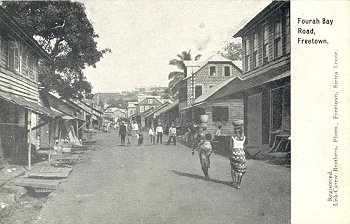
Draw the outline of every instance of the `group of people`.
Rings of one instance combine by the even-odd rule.
[[[132,144],[132,142],[137,142],[138,146],[139,145],[141,144],[143,140],[143,136],[141,131],[139,130],[139,126],[136,121],[132,122],[122,121],[120,123],[119,129],[119,133],[121,140],[121,145],[124,146],[126,145],[131,146]]]
[[[135,142],[135,145],[142,145],[143,143],[143,136],[142,131],[137,122],[135,121],[132,122],[122,121],[121,120],[119,129],[119,133],[121,140],[121,145],[124,146],[127,144],[129,146],[133,145],[133,142]],[[162,144],[163,142],[163,128],[160,122],[159,122],[156,128],[151,127],[148,131],[150,140],[151,143],[156,144]],[[172,141],[175,146],[176,144],[176,128],[174,124],[175,123],[172,123],[170,128],[169,129],[169,138],[167,142],[167,145],[169,145]]]
[[[149,131],[149,135],[151,143],[156,144],[162,144],[163,140],[163,126],[162,128],[160,121],[154,131],[154,127],[150,127]],[[176,128],[174,123],[172,123],[170,128],[169,129],[169,138],[167,142],[167,146],[168,145],[172,142],[171,141],[176,145]]]
[[[247,168],[244,148],[245,138],[243,131],[243,120],[234,121],[234,134],[231,138],[230,151],[229,158],[231,166],[231,174],[233,182],[233,186],[239,190],[242,178],[245,173]],[[209,179],[210,156],[213,151],[212,140],[212,135],[207,131],[206,124],[202,123],[198,128],[195,135],[195,139],[192,150],[192,155],[194,155],[194,150],[198,151],[201,167],[202,170],[206,179]],[[127,145],[131,146],[134,138],[136,143],[135,145],[143,145],[143,135],[137,122],[129,123],[125,121],[121,121],[119,129],[119,134],[121,138],[121,145],[124,146],[127,140]],[[151,144],[163,144],[163,128],[160,122],[159,122],[156,128],[150,127],[148,132]],[[176,128],[173,122],[169,130],[169,137],[167,143],[168,146],[171,142],[176,146]],[[222,135],[220,125],[214,135],[217,137]]]
[[[233,182],[233,186],[239,190],[242,178],[245,173],[247,168],[244,148],[245,138],[243,131],[243,122],[244,121],[240,120],[234,123],[234,134],[231,138],[230,151],[229,157],[231,168],[231,175]],[[212,137],[210,133],[206,131],[206,127],[205,124],[202,124],[199,129],[197,135],[197,144],[195,144],[191,154],[194,154],[194,150],[198,151],[201,167],[202,170],[206,179],[209,179],[209,173],[208,173],[210,166],[210,156],[213,150],[212,141]],[[214,134],[217,136],[221,136],[221,126],[219,126],[217,132]]]

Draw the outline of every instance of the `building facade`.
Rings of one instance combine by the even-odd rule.
[[[242,73],[241,69],[235,64],[230,60],[219,55],[213,55],[204,62],[203,61],[199,67],[199,62],[188,64],[186,64],[185,77],[179,84],[179,101],[180,119],[182,124],[194,122],[199,122],[199,115],[205,113],[204,111],[198,108],[193,108],[193,112],[191,108],[195,101],[195,99],[202,95],[207,93],[211,88],[221,83],[234,77],[240,77]]]
[[[15,164],[24,164],[28,157],[28,145],[36,145],[36,127],[38,123],[38,118],[39,114],[43,118],[54,116],[47,108],[40,106],[39,95],[39,84],[38,80],[39,66],[40,61],[45,60],[51,60],[44,50],[38,45],[34,39],[30,37],[13,21],[7,16],[5,10],[0,7],[0,159]]]
[[[273,1],[242,28],[234,36],[242,39],[244,52],[243,69],[242,79],[236,80],[229,83],[215,94],[215,101],[227,99],[243,99],[244,103],[244,127],[247,138],[247,149],[266,150],[270,152],[290,152],[291,113],[290,108],[290,5],[289,1]]]

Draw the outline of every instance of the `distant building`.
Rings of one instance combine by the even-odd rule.
[[[132,116],[132,115],[136,115],[136,108],[137,102],[128,102],[127,112],[127,116],[128,118]]]
[[[116,107],[111,107],[107,109],[106,109],[104,113],[103,114],[103,118],[106,120],[116,121],[115,122],[120,118],[124,118],[126,117],[126,113],[125,110],[120,109]]]
[[[106,104],[108,100],[113,99],[114,99],[118,98],[121,94],[119,92],[111,93],[103,93],[97,92],[99,93],[94,94],[93,99],[96,105],[99,106],[104,105]]]
[[[135,92],[145,94],[155,94],[160,95],[164,94],[166,89],[167,89],[167,87],[155,86],[140,86],[142,87],[137,87],[135,88]]]

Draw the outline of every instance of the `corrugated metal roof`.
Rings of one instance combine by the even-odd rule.
[[[202,103],[208,99],[223,88],[229,85],[232,90],[229,94],[233,94],[242,91],[261,85],[265,84],[285,78],[290,77],[290,70],[289,70],[277,75],[272,73],[268,75],[261,75],[250,78],[244,79],[240,79],[236,77],[227,80],[219,84],[214,86],[206,93],[198,97],[195,101],[194,105],[197,105]]]
[[[46,107],[41,106],[41,105],[36,102],[33,102],[29,101],[22,97],[11,94],[1,93],[0,96],[3,100],[10,102],[25,108],[37,114],[42,115],[49,117],[57,117],[62,115],[62,113],[60,113],[53,111]]]
[[[170,104],[160,110],[156,113],[154,114],[157,116],[170,110],[179,104],[179,100],[174,101],[172,104]]]
[[[226,80],[221,83],[218,84],[213,86],[213,87],[209,89],[209,91],[203,94],[196,99],[195,100],[194,104],[198,104],[206,100],[222,88],[232,81],[236,79],[240,79],[237,77],[233,77],[231,78]]]

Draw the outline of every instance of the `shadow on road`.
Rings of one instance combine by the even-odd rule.
[[[232,182],[230,181],[224,181],[213,179],[205,179],[204,176],[197,175],[195,174],[185,173],[173,170],[170,171],[176,174],[176,175],[188,177],[196,179],[200,179],[200,180],[212,182],[221,184],[226,185],[232,187]]]

